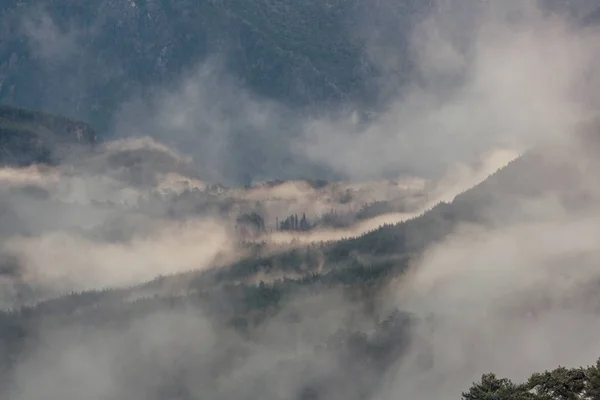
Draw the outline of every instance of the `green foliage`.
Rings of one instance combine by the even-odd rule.
[[[596,364],[592,366],[567,369],[560,366],[553,370],[540,373],[534,373],[526,383],[516,384],[505,378],[498,378],[493,374],[483,375],[480,381],[473,384],[469,391],[462,394],[462,400],[573,400],[588,399],[592,400],[600,398],[600,359]]]
[[[547,371],[543,373],[535,373],[529,380],[528,385],[533,388],[540,399],[565,400],[574,400],[582,397],[586,388],[586,376],[585,372],[582,368],[572,369],[568,369],[563,367],[559,367],[552,371]]]
[[[518,385],[505,378],[498,378],[493,374],[486,374],[482,376],[481,381],[474,384],[469,390],[469,391],[462,394],[462,400],[523,400],[531,398],[525,385]]]

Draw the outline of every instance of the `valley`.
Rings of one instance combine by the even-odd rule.
[[[304,0],[100,1],[96,2],[0,0],[0,398],[19,400],[138,399],[385,400],[389,399],[536,400],[597,399],[600,392],[600,295],[600,187],[598,180],[600,35],[597,3],[586,0],[547,0],[488,2],[465,0]]]

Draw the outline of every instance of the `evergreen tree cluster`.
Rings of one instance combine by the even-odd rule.
[[[534,373],[525,383],[515,383],[505,378],[499,378],[493,373],[483,375],[480,381],[475,383],[468,391],[462,394],[462,400],[578,400],[582,399],[591,400],[600,399],[600,358],[595,365],[570,369],[560,366],[553,370],[540,373]]]
[[[307,231],[313,228],[313,227],[308,221],[304,212],[302,216],[299,220],[297,214],[293,214],[288,216],[288,217],[281,221],[277,220],[278,230],[283,231]]]

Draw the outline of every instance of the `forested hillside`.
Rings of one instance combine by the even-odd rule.
[[[130,399],[369,400],[408,399],[518,400],[595,399],[599,397],[600,313],[600,216],[599,151],[600,34],[596,1],[558,0],[485,2],[465,0],[251,0],[101,0],[97,2],[0,0],[0,398],[20,400]]]
[[[400,18],[408,22],[413,14],[422,12],[429,7],[421,2],[402,1],[395,5],[360,1],[312,1],[262,0],[248,3],[228,0],[178,1],[121,1],[109,0],[96,4],[72,2],[27,2],[3,0],[1,9],[0,54],[0,101],[27,107],[42,107],[88,120],[101,130],[107,129],[114,113],[121,104],[144,90],[175,82],[186,72],[195,68],[209,57],[222,58],[227,71],[258,94],[299,106],[333,103],[348,99],[365,102],[375,94],[378,71],[363,51],[367,38],[356,29],[364,23],[385,25]]]
[[[523,211],[522,202],[546,198],[549,192],[564,197],[563,208],[575,218],[582,208],[571,209],[569,200],[580,197],[569,185],[579,170],[576,164],[545,152],[529,152],[448,203],[443,202],[404,222],[386,225],[358,237],[340,240],[273,245],[268,235],[257,242],[238,242],[239,260],[231,262],[219,255],[196,271],[170,274],[139,284],[110,287],[103,290],[72,290],[76,293],[31,303],[31,299],[44,299],[78,281],[76,270],[54,261],[46,258],[58,277],[35,269],[32,259],[10,243],[22,235],[16,228],[27,227],[26,235],[37,244],[30,251],[44,251],[48,240],[56,258],[64,251],[60,241],[52,239],[58,230],[73,249],[84,244],[64,234],[85,237],[87,252],[74,254],[94,269],[94,246],[101,246],[109,264],[103,264],[104,274],[114,274],[121,268],[127,268],[113,246],[136,248],[144,235],[149,239],[171,219],[187,220],[216,214],[196,197],[195,207],[173,207],[171,194],[127,205],[107,201],[75,204],[46,188],[46,197],[26,192],[7,191],[5,210],[16,209],[16,216],[52,205],[56,217],[78,214],[93,224],[82,231],[80,222],[59,224],[46,217],[44,226],[21,220],[4,233],[3,287],[5,297],[10,290],[24,305],[1,313],[0,328],[4,390],[11,398],[67,397],[80,396],[99,398],[108,392],[117,397],[194,399],[202,393],[227,398],[279,398],[280,392],[301,399],[328,398],[370,398],[383,388],[385,376],[416,355],[416,368],[428,374],[437,371],[440,355],[432,343],[421,343],[435,326],[444,326],[447,316],[438,310],[428,316],[408,304],[389,302],[388,292],[428,254],[427,250],[443,244],[464,225],[476,225],[485,229],[509,227],[517,221],[535,221],[541,216]],[[162,170],[186,174],[185,161],[159,147],[133,147],[125,142],[98,147],[77,162],[78,174],[102,174],[139,190],[155,187]],[[518,385],[488,375],[464,397],[474,399],[525,393],[533,383]],[[508,312],[504,317],[532,323],[527,310],[543,314],[546,306],[524,299],[526,306]],[[208,187],[196,194],[210,197],[215,207],[222,207],[221,187]],[[115,174],[120,165],[137,166],[146,178],[140,181],[135,176]],[[564,305],[596,298],[586,285]],[[236,219],[238,224],[261,224],[257,214]],[[116,219],[125,219],[127,230],[114,230]],[[553,372],[554,379],[579,372]],[[29,382],[39,376],[45,376],[39,387]],[[78,368],[80,357],[94,367]],[[292,386],[278,387],[277,380],[289,381]],[[114,195],[115,186],[105,186],[106,194]],[[62,387],[52,384],[57,379],[68,379]],[[168,253],[173,263],[177,263],[178,253]],[[542,179],[551,170],[553,179]],[[546,385],[537,377],[535,386]],[[122,159],[124,164],[105,161]],[[177,232],[177,240],[187,240]],[[312,233],[300,230],[299,236]]]
[[[110,126],[115,112],[128,100],[152,88],[172,83],[210,57],[223,60],[226,71],[258,94],[296,106],[316,107],[350,101],[369,108],[376,104],[379,96],[389,90],[389,68],[404,81],[410,80],[411,68],[409,34],[411,27],[434,8],[434,2],[409,0],[387,1],[340,0],[322,1],[257,0],[249,3],[232,0],[211,0],[193,1],[106,0],[94,5],[76,2],[3,0],[0,9],[0,101],[11,105],[44,109],[86,120],[102,132]],[[594,22],[593,9],[586,0],[574,2],[546,0],[548,8],[569,9],[579,17]],[[407,60],[397,65],[387,65],[372,57],[366,49],[390,52],[394,58]],[[468,11],[470,5],[456,2],[456,14]]]
[[[92,147],[97,140],[97,135],[90,126],[85,123],[40,112],[4,106],[0,106],[0,164],[4,166],[26,166],[36,163],[56,164],[64,159],[69,153],[77,151],[77,147]]]

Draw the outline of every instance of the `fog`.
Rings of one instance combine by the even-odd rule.
[[[275,184],[258,184],[247,189],[218,187],[213,189],[210,184],[197,178],[189,161],[158,142],[147,139],[110,141],[82,159],[74,158],[57,167],[0,168],[4,208],[1,248],[8,261],[3,261],[3,270],[12,271],[4,275],[3,307],[13,307],[14,285],[25,285],[39,291],[30,302],[73,291],[129,286],[161,276],[225,265],[243,258],[246,252],[236,229],[236,217],[245,212],[260,212],[264,218],[268,230],[252,240],[273,245],[265,248],[266,254],[308,244],[359,236],[384,224],[395,223],[417,216],[441,200],[449,200],[461,191],[482,180],[513,157],[511,153],[494,154],[478,171],[461,165],[439,181],[414,180],[353,183],[332,183],[318,189],[303,181],[291,181]],[[307,232],[290,232],[274,229],[275,221],[292,213],[305,213],[314,220],[331,211],[351,214],[372,201],[399,201],[406,204],[410,212],[380,215],[351,223],[347,228],[333,229],[317,227]],[[352,196],[346,201],[339,200],[349,192]]]
[[[438,143],[452,153],[490,142],[501,143],[516,148],[549,145],[544,151],[547,163],[576,172],[567,178],[550,169],[538,175],[549,187],[532,199],[522,198],[512,205],[517,221],[511,222],[492,208],[486,214],[495,228],[472,225],[464,225],[441,243],[431,246],[392,290],[391,302],[414,312],[427,321],[415,334],[419,338],[406,355],[390,373],[379,398],[406,398],[428,399],[457,397],[487,370],[522,382],[532,373],[562,365],[570,367],[590,365],[597,360],[600,342],[593,334],[600,324],[594,289],[598,282],[597,205],[598,186],[594,177],[598,167],[593,152],[584,149],[595,146],[597,127],[582,140],[581,122],[595,115],[597,75],[598,36],[595,29],[582,30],[553,15],[548,16],[528,3],[503,2],[486,10],[480,32],[470,44],[468,62],[459,68],[466,73],[460,87],[438,106],[425,108],[425,119],[418,112],[416,121],[431,128],[428,121],[442,121],[448,129],[439,129],[440,135],[456,132],[447,142],[440,137]],[[560,198],[585,192],[592,197],[586,208],[568,208]],[[446,40],[451,35],[436,35],[433,56],[444,55],[439,49],[454,49]],[[511,24],[503,17],[511,4],[518,11]],[[415,367],[426,356],[431,363],[425,368]],[[450,52],[447,57],[457,62],[465,59]],[[566,178],[572,192],[564,192]],[[371,135],[385,135],[376,129]],[[399,116],[406,106],[401,102]],[[419,97],[428,91],[418,90]],[[462,139],[470,144],[461,147]],[[499,199],[506,194],[494,193]]]
[[[440,10],[417,26],[413,35],[413,51],[419,76],[374,124],[346,139],[350,121],[315,120],[309,123],[298,150],[336,170],[355,177],[371,177],[394,171],[410,171],[419,176],[437,174],[457,162],[475,162],[482,152],[500,148],[522,151],[541,141],[560,139],[576,123],[594,114],[596,101],[598,40],[596,29],[590,27],[586,30],[572,26],[557,16],[547,15],[532,5],[536,2],[505,2],[467,11],[473,17],[465,26],[461,23],[469,16],[457,15],[460,2],[441,2]]]
[[[217,325],[200,310],[188,308],[164,311],[156,310],[150,315],[132,322],[125,329],[73,330],[46,327],[40,345],[17,369],[10,398],[102,398],[106,396],[121,398],[161,398],[165,396],[207,396],[223,398],[238,398],[242,396],[274,398],[288,398],[307,383],[327,374],[336,364],[336,360],[315,351],[314,343],[322,342],[335,331],[349,311],[339,295],[331,294],[289,305],[287,310],[271,321],[250,339]],[[295,311],[314,316],[313,323],[303,320],[291,324],[287,316]],[[167,383],[174,378],[181,386],[175,395]],[[323,301],[333,306],[327,310],[322,310]]]
[[[9,398],[30,399],[211,397],[275,399],[309,397],[304,389],[317,386],[325,398],[424,399],[456,398],[484,373],[491,372],[523,381],[532,373],[559,365],[576,366],[591,364],[600,356],[600,315],[597,304],[599,218],[595,128],[582,133],[582,123],[595,117],[598,100],[598,30],[593,26],[582,27],[572,14],[554,13],[532,1],[479,2],[471,8],[458,1],[439,1],[437,11],[415,23],[410,42],[415,78],[373,121],[363,124],[350,117],[297,115],[288,107],[252,93],[222,72],[216,59],[183,74],[175,86],[151,89],[151,96],[127,101],[117,119],[117,138],[90,154],[53,168],[0,169],[7,221],[0,232],[3,255],[18,258],[18,272],[7,278],[48,291],[41,298],[87,289],[134,285],[161,275],[226,266],[248,255],[236,233],[236,216],[261,210],[270,229],[255,239],[272,245],[270,251],[363,235],[382,225],[417,218],[440,201],[449,202],[523,153],[536,152],[556,169],[536,169],[534,179],[547,185],[533,195],[493,192],[491,204],[466,204],[485,215],[483,221],[464,221],[449,235],[412,259],[408,272],[389,281],[378,299],[378,318],[370,317],[335,288],[298,290],[260,326],[245,336],[200,307],[158,307],[127,323],[81,328],[44,320],[36,328],[40,341],[25,352],[10,375]],[[391,364],[370,364],[352,354],[346,359],[322,347],[333,334],[349,325],[370,333],[395,308],[409,313],[415,322],[393,342],[407,345]],[[403,200],[412,207],[407,212],[387,213],[337,229],[319,227],[306,233],[272,230],[273,219],[304,211],[315,218],[333,209],[346,213],[374,200]],[[300,179],[299,171],[307,177],[319,174],[348,180],[317,188]],[[34,39],[55,28],[43,19],[30,30]],[[587,195],[586,207],[568,206],[564,197]],[[247,179],[246,189],[212,185]],[[258,183],[271,178],[295,178],[279,184]],[[338,195],[351,189],[355,196],[345,204]],[[516,182],[532,171],[523,170],[511,178]],[[224,309],[234,299],[214,299]],[[20,305],[9,294],[4,307]],[[378,62],[398,62],[393,53]],[[568,178],[552,174],[565,167]],[[582,2],[575,15],[587,13]],[[176,382],[179,392],[174,393],[168,383]],[[68,47],[70,38],[56,40]]]
[[[554,209],[551,215],[546,214],[540,221],[492,230],[471,227],[455,234],[444,242],[429,249],[407,278],[400,285],[394,296],[396,303],[430,321],[417,331],[418,341],[389,377],[389,386],[383,390],[384,398],[413,397],[426,399],[445,398],[449,394],[464,391],[487,370],[522,382],[532,373],[561,365],[571,367],[590,365],[596,362],[600,344],[594,334],[600,323],[598,313],[596,287],[598,279],[597,213],[577,217],[561,215]],[[425,355],[429,356],[432,364],[427,368],[415,368],[415,361]]]
[[[482,182],[490,175],[505,166],[511,161],[517,158],[518,154],[512,151],[497,151],[484,155],[480,161],[473,166],[465,164],[455,164],[442,179],[434,181],[423,181],[420,186],[418,182],[410,182],[408,188],[423,188],[417,192],[422,196],[414,204],[414,208],[408,212],[387,213],[370,218],[363,221],[358,221],[346,228],[338,229],[329,229],[325,228],[317,229],[304,233],[277,232],[268,236],[268,240],[283,243],[293,240],[302,243],[312,243],[332,241],[359,237],[387,224],[397,224],[418,217],[436,205],[441,202],[451,203],[457,195]]]
[[[311,243],[319,243],[360,236],[385,224],[392,224],[416,217],[441,201],[450,201],[459,193],[479,182],[517,156],[510,152],[497,152],[487,156],[477,169],[459,164],[439,181],[418,180],[347,183],[332,183],[317,189],[303,181],[291,181],[273,185],[256,185],[250,188],[218,188],[212,191],[209,184],[196,178],[189,161],[158,142],[147,139],[110,141],[82,159],[73,159],[58,167],[2,168],[0,172],[4,193],[4,208],[1,250],[8,258],[3,268],[14,273],[5,275],[3,307],[15,306],[14,285],[25,285],[39,292],[28,301],[36,301],[74,291],[130,286],[160,276],[227,265],[243,258],[246,254],[242,240],[235,228],[237,218],[241,213],[254,211],[262,213],[268,230],[251,240],[270,244],[263,251],[268,254]],[[316,227],[308,232],[274,230],[275,221],[292,213],[306,213],[311,221],[331,211],[353,213],[372,201],[402,201],[409,211],[401,213],[387,213],[355,221],[345,228]],[[351,200],[341,202],[339,198],[351,192]],[[221,208],[231,202],[233,207]]]
[[[176,185],[183,182],[186,190],[204,185],[194,177],[186,160],[162,145],[147,139],[110,142],[82,158],[77,156],[56,167],[1,168],[0,175],[2,186],[2,223],[0,247],[3,255],[3,307],[16,306],[22,300],[14,290],[22,285],[34,291],[26,302],[36,301],[74,291],[129,286],[164,275],[206,268],[235,260],[243,255],[234,232],[233,220],[210,210],[189,215],[183,220],[172,217],[168,212],[173,203],[162,192],[180,190]],[[154,206],[148,204],[149,198],[155,200]]]

